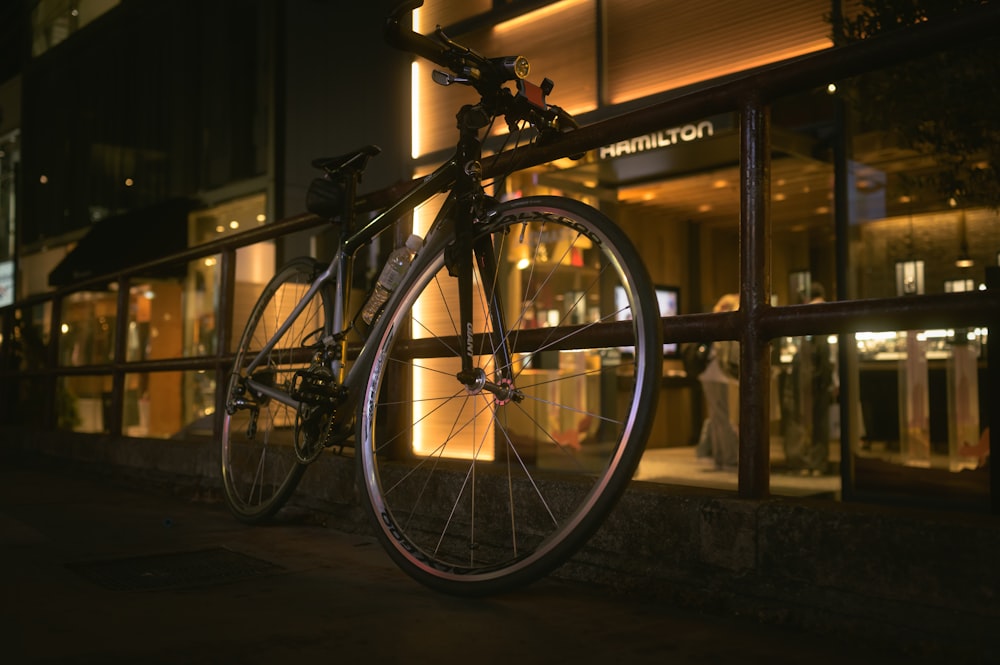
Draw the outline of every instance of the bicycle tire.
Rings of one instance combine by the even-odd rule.
[[[486,344],[494,343],[483,284],[490,283],[481,265],[476,274],[476,338],[459,334],[451,307],[456,287],[448,269],[448,241],[431,242],[416,260],[367,342],[375,345],[374,360],[359,406],[357,433],[361,495],[378,537],[398,566],[426,586],[454,595],[478,596],[504,592],[539,579],[572,556],[605,520],[636,471],[654,416],[662,369],[662,336],[659,310],[652,282],[633,244],[609,218],[583,203],[559,197],[531,197],[499,205],[485,222],[476,224],[478,241],[488,237],[499,258],[495,270],[508,322],[506,338],[515,352],[510,367],[514,391],[507,395],[471,390],[456,379],[463,344],[473,343],[486,375],[500,375]],[[562,300],[559,325],[530,334],[530,303],[547,297],[559,278],[576,285]],[[601,333],[617,328],[620,336],[612,340]],[[514,262],[530,265],[519,271]]]
[[[221,469],[226,503],[231,512],[244,523],[255,524],[269,520],[283,506],[297,486],[307,466],[295,454],[296,439],[301,436],[299,408],[260,395],[249,399],[257,408],[255,427],[251,427],[254,408],[228,408],[223,422],[221,460]],[[304,295],[319,271],[317,261],[303,256],[284,265],[266,285],[252,310],[238,346],[227,394],[227,404],[238,398],[248,399],[246,394],[239,394],[240,378],[248,364]],[[289,391],[294,372],[310,368],[310,361],[304,358],[303,343],[314,336],[317,329],[328,331],[330,306],[327,290],[321,288],[267,354],[266,359],[254,372],[254,377],[284,391]]]

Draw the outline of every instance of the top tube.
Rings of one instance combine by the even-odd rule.
[[[389,228],[399,218],[436,194],[449,191],[455,180],[456,160],[451,158],[426,177],[416,186],[366,224],[352,234],[344,243],[344,250],[348,256],[352,255],[377,235]]]

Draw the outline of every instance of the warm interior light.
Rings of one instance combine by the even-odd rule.
[[[968,252],[968,240],[967,223],[965,210],[961,210],[959,218],[960,253],[955,263],[956,267],[961,268],[969,268],[973,266],[974,262]]]
[[[720,77],[827,49],[833,45],[829,38],[823,37],[785,48],[766,52],[756,56],[741,57],[740,53],[734,53],[732,57],[720,57],[716,59],[723,64],[702,68],[689,72],[679,73],[676,77],[647,84],[636,83],[628,86],[620,92],[610,94],[610,104],[623,103],[668,90],[672,90]]]
[[[502,32],[509,31],[540,20],[557,13],[568,9],[572,6],[582,2],[585,0],[564,0],[561,2],[557,2],[495,25],[494,30],[498,32]]]
[[[420,156],[420,137],[421,131],[420,108],[420,66],[417,61],[413,61],[411,65],[411,158],[416,159]]]
[[[478,450],[457,448],[455,441],[449,441],[454,425],[455,414],[438,408],[433,404],[417,399],[412,404],[414,422],[412,448],[416,455],[443,454],[438,448],[448,441],[444,457],[466,459],[475,456],[479,459],[490,460],[494,454],[492,445],[484,446]],[[450,388],[454,388],[456,368],[452,358],[428,358],[422,360],[412,370],[412,389],[415,396],[441,393],[440,386],[444,381]],[[441,305],[438,297],[417,298],[412,307],[413,315],[410,332],[411,336],[418,339],[427,337],[430,333],[416,322],[437,319],[450,314],[433,310]],[[446,195],[439,194],[415,209],[413,213],[413,232],[424,237],[436,213],[443,203]],[[491,432],[491,411],[486,409],[475,418],[480,432]],[[444,300],[453,301],[457,300],[457,284],[444,284],[444,288],[453,290],[453,294]],[[492,434],[487,434],[479,442],[491,440]],[[418,172],[413,175],[419,177],[422,173]]]

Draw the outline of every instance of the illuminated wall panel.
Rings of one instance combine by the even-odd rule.
[[[615,104],[830,47],[831,27],[823,17],[830,12],[829,0],[776,0],[766,3],[743,0],[707,0],[703,2],[665,3],[660,0],[606,0],[606,66],[608,97],[607,103]]]

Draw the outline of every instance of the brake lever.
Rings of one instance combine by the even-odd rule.
[[[471,79],[456,76],[440,70],[433,70],[432,75],[433,82],[446,87],[455,83],[467,85],[471,83]]]

